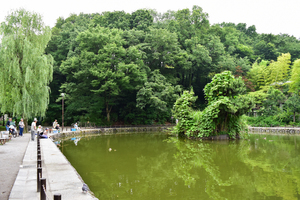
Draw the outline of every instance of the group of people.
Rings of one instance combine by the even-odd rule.
[[[8,132],[10,128],[15,130],[16,132],[16,122],[11,120],[13,119],[11,118],[10,117],[6,124],[6,129]],[[23,132],[24,128],[25,124],[24,126],[23,118],[21,118],[19,124],[18,123],[19,127],[19,136],[23,136]]]
[[[38,129],[36,123],[37,123],[37,119],[35,117],[34,120],[31,125],[31,139],[33,142],[36,134],[40,136],[42,138],[48,138],[48,129],[47,127],[44,131],[41,125],[38,126]]]
[[[44,131],[43,129],[41,125],[40,124],[37,128],[37,118],[34,118],[33,122],[31,124],[31,140],[34,141],[35,135],[38,134],[42,137],[44,138],[48,138],[48,129],[47,127]],[[6,124],[6,129],[8,132],[10,128],[14,127],[16,132],[16,122],[11,120],[13,119],[11,118],[10,117]],[[21,119],[18,125],[19,127],[19,136],[23,136],[23,132],[25,125],[22,118]],[[53,129],[57,129],[58,130],[60,129],[60,125],[58,123],[56,119],[55,120],[53,123]],[[75,123],[74,127],[77,131],[79,129],[77,123]]]
[[[53,129],[55,129],[59,130],[60,129],[60,125],[58,123],[56,118],[55,121],[53,123]]]

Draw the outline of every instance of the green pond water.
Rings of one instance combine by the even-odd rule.
[[[192,141],[168,136],[162,133],[135,133],[127,134],[83,137],[79,139],[62,141],[60,149],[88,185],[98,199],[126,199],[135,200],[152,199],[156,200],[175,199],[239,199],[300,199],[300,136],[260,135],[256,134],[250,135],[249,140],[226,141]]]

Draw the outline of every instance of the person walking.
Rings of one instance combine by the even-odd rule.
[[[31,125],[31,140],[34,141],[36,130],[37,130],[36,125],[37,120],[35,117],[34,120]]]
[[[23,119],[22,117],[19,123],[19,136],[23,136],[24,124]]]

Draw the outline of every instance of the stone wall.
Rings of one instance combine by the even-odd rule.
[[[71,137],[74,136],[83,136],[89,134],[98,134],[102,135],[119,134],[123,134],[135,132],[162,132],[166,131],[173,126],[162,126],[160,127],[138,127],[118,128],[109,128],[89,129],[84,129],[76,131],[65,131],[61,133],[50,134],[50,135],[54,141],[55,140],[59,138]]]
[[[268,133],[275,133],[292,134],[300,134],[300,128],[296,127],[298,128],[288,127],[249,127],[250,134],[251,132]]]

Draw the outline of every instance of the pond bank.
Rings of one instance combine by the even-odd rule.
[[[81,178],[73,167],[53,142],[49,139],[41,139],[40,141],[42,164],[42,177],[47,179],[46,180],[47,195],[51,200],[54,194],[59,193],[62,195],[62,199],[83,200],[94,200],[98,199],[89,193],[85,194],[81,190],[83,183]],[[29,141],[26,151],[22,164],[20,168],[9,198],[11,200],[36,200],[40,199],[37,190],[37,141]]]
[[[84,194],[80,191],[83,183],[81,177],[53,142],[49,139],[41,139],[41,151],[43,172],[43,176],[47,181],[47,193],[51,199],[55,193],[59,193],[62,195],[62,199],[68,199],[79,200],[89,199],[93,200],[97,198],[90,194]],[[27,148],[24,148],[23,155],[25,154],[20,166],[18,174],[14,182],[13,188],[11,190],[9,199],[13,200],[17,200],[21,199],[26,200],[30,200],[39,199],[39,193],[36,192],[37,184],[37,179],[36,175],[37,171],[36,165],[37,161],[37,141],[29,141]],[[65,131],[61,133],[50,134],[53,140],[66,137],[77,136],[82,136],[92,134],[106,135],[119,133],[123,134],[129,132],[139,132],[162,131],[167,130],[170,126],[160,127],[140,127],[112,128],[90,129],[85,129],[77,131]]]
[[[269,133],[276,133],[293,134],[300,134],[300,128],[298,127],[249,127],[249,131],[250,133],[252,132]]]
[[[61,133],[50,134],[53,140],[56,140],[60,138],[75,136],[83,136],[87,134],[99,134],[104,135],[120,133],[145,132],[160,132],[167,131],[168,129],[174,127],[172,126],[158,126],[156,127],[150,126],[148,127],[134,127],[114,128],[103,128],[87,129],[83,129],[76,131],[65,131]]]

